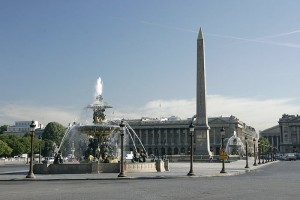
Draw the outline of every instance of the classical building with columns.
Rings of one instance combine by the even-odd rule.
[[[281,118],[279,120],[277,125],[260,132],[260,137],[264,137],[267,138],[272,146],[278,149],[279,152],[283,153],[296,152],[300,152],[300,116],[298,115],[293,115],[283,114]]]
[[[174,117],[164,120],[145,118],[127,121],[132,128],[141,140],[148,154],[148,155],[153,154],[157,156],[168,155],[185,155],[189,153],[190,143],[190,139],[189,126],[191,122],[191,119],[182,120]],[[243,142],[246,135],[248,138],[250,152],[253,143],[253,139],[258,137],[257,136],[255,129],[247,125],[235,117],[234,116],[226,117],[220,117],[208,118],[208,123],[210,127],[209,137],[210,145],[210,151],[215,155],[219,154],[221,143],[220,129],[224,126],[225,132],[225,140],[231,137],[235,131],[237,135]],[[128,150],[134,151],[134,145],[136,145],[138,151],[142,149],[142,147],[136,136],[132,136],[134,142],[129,140]],[[196,141],[194,141],[194,146],[196,149]]]

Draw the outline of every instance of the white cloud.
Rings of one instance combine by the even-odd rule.
[[[276,125],[278,125],[278,121],[281,116],[285,113],[290,114],[300,114],[300,106],[293,103],[295,99],[266,99],[264,100],[248,98],[238,98],[226,97],[218,95],[208,96],[208,112],[209,116],[221,116],[219,115],[228,116],[233,115],[235,116],[247,124],[255,128],[257,131],[266,129]]]
[[[235,116],[248,125],[253,127],[258,131],[271,127],[278,124],[278,120],[284,113],[291,114],[300,114],[300,106],[293,103],[295,99],[268,99],[264,100],[248,98],[237,98],[218,95],[208,95],[207,100],[207,107],[208,117],[225,116],[235,115]],[[13,104],[5,104],[0,102],[0,123],[12,125],[14,121],[23,120],[37,120],[46,125],[48,122],[55,121],[65,125],[75,120],[84,123],[87,121],[92,122],[92,114],[87,112],[82,112],[82,108],[69,109],[57,107],[50,107]],[[151,101],[140,107],[118,106],[111,110],[109,108],[106,113],[109,119],[114,118],[134,119],[144,117],[149,117],[158,118],[163,117],[178,116],[183,119],[192,117],[196,111],[196,98],[191,99],[167,100],[159,100]]]
[[[300,113],[300,106],[293,104],[294,99],[268,99],[264,100],[247,98],[241,98],[227,97],[219,95],[208,95],[207,100],[207,111],[208,117],[225,116],[229,116],[233,115],[248,125],[254,127],[257,131],[269,128],[278,124],[278,120],[284,113],[291,114],[296,114]],[[188,118],[193,116],[196,111],[196,99],[182,99],[180,100],[157,100],[149,102],[142,108],[130,108],[122,109],[122,111],[114,114],[120,118],[139,118],[144,116],[151,117],[168,117],[174,115],[183,118]]]
[[[0,124],[4,124],[13,125],[15,121],[23,121],[36,120],[45,125],[50,122],[55,121],[60,123],[65,126],[69,123],[73,121],[77,116],[76,111],[72,112],[63,108],[55,107],[50,107],[33,105],[23,104],[15,104],[11,103],[9,104],[1,102],[0,103]]]

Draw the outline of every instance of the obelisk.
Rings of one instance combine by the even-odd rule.
[[[206,110],[206,82],[205,63],[204,40],[202,32],[200,28],[197,40],[197,82],[196,91],[197,95],[196,102],[196,111],[195,134],[196,145],[195,154],[198,155],[209,155],[210,151],[209,134],[209,130],[210,128],[208,124],[208,120]]]

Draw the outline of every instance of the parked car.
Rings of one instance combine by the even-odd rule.
[[[130,153],[127,153],[125,159],[128,160],[132,160],[134,157],[132,150]]]
[[[288,153],[286,154],[285,154],[283,158],[284,158],[284,160],[288,161],[292,161],[292,160],[296,161],[296,157],[294,153]]]
[[[47,164],[52,164],[54,161],[54,157],[45,157],[45,159],[41,162]]]
[[[296,159],[299,160],[300,160],[300,153],[295,153]]]

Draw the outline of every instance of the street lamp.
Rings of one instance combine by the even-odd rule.
[[[35,176],[33,172],[33,143],[35,142],[33,142],[35,130],[36,125],[34,121],[32,121],[30,125],[31,139],[31,147],[30,160],[30,164],[29,171],[26,177],[27,178],[35,178]]]
[[[223,155],[221,156],[224,156],[225,149],[224,148],[224,142],[225,130],[223,126],[220,131],[221,135],[221,151]],[[224,157],[220,159],[222,159],[222,171],[221,169],[220,173],[226,173],[225,168],[225,159]]]
[[[262,153],[261,151],[262,155],[262,164],[265,164],[265,159],[264,150],[264,146],[266,145],[262,144],[261,143]]]
[[[259,138],[258,141],[258,157],[259,161],[258,164],[261,164],[261,146],[260,142],[261,142]]]
[[[265,154],[266,152],[266,161],[264,162],[268,163],[269,161],[269,148],[266,144]]]
[[[277,148],[275,146],[273,149],[273,160],[276,161],[276,157],[278,156],[276,156]]]
[[[248,163],[248,144],[247,140],[248,140],[247,136],[245,137],[246,149],[246,164],[245,168],[249,168]]]
[[[123,122],[124,121],[121,121],[120,126],[121,143],[121,164],[120,168],[121,166],[120,172],[118,176],[119,177],[126,177],[125,173],[124,172],[124,159],[123,161],[124,155],[123,156],[124,151],[123,153],[124,143],[123,145],[124,141],[124,138],[125,126]]]
[[[39,135],[39,163],[41,163],[41,145],[42,139],[42,135]]]
[[[269,149],[270,153],[270,162],[274,161],[273,160],[273,148],[274,147],[270,146],[270,151]]]
[[[253,166],[257,166],[256,159],[256,140],[257,139],[253,138],[254,150],[254,162]]]
[[[191,138],[190,143],[190,170],[188,174],[186,175],[191,176],[195,176],[195,173],[193,171],[193,147],[194,149],[193,144],[194,130],[193,119],[189,127],[190,135]]]

